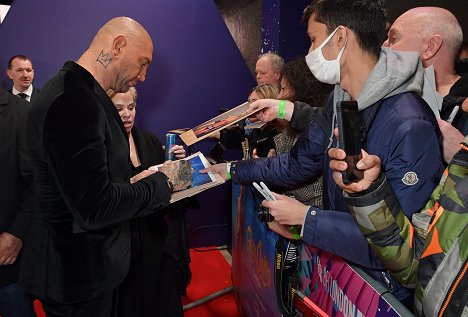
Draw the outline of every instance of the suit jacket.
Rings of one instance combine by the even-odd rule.
[[[27,114],[30,104],[22,99],[15,96],[5,91],[0,88],[0,193],[0,233],[7,232],[19,238],[24,242],[28,229],[33,206],[32,183],[32,171],[27,153],[26,134],[26,124]],[[19,266],[19,260],[14,265],[0,266],[0,287],[16,282],[18,276]]]
[[[94,299],[116,288],[126,276],[130,259],[130,242],[129,219],[146,215],[169,204],[171,192],[164,174],[156,173],[132,185],[129,184],[130,171],[129,146],[126,132],[116,109],[106,93],[89,72],[74,62],[67,62],[59,73],[47,83],[32,106],[28,121],[28,142],[30,146],[35,185],[39,189],[36,196],[38,210],[24,251],[19,283],[22,287],[40,298],[47,298],[63,304],[70,304]]]
[[[40,89],[37,88],[33,86],[33,91],[31,97],[30,103],[31,101],[31,103],[36,100],[40,92]]]
[[[40,92],[40,89],[39,89],[34,86],[33,87],[33,91],[31,95],[31,97],[29,102],[31,102],[31,103],[36,100]],[[8,92],[12,93],[12,89],[9,89]]]

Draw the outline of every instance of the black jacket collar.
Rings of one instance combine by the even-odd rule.
[[[91,73],[84,68],[78,64],[72,61],[67,61],[62,68],[62,71],[68,72],[72,72],[73,73],[86,83],[89,87],[93,87],[94,85],[95,80]]]
[[[112,101],[108,96],[106,92],[101,86],[94,78],[92,74],[84,68],[78,64],[72,61],[66,61],[61,71],[71,72],[77,76],[91,88],[89,89],[93,89],[99,98],[104,109],[112,114],[112,115],[117,122],[123,134],[128,138],[125,128],[119,115]]]

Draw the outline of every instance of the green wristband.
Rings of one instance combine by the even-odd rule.
[[[284,119],[285,115],[285,102],[284,100],[280,100],[279,103],[278,114],[278,118],[283,119]]]
[[[231,175],[230,171],[231,165],[231,164],[232,163],[228,162],[226,167],[227,169],[226,173],[228,181],[229,180],[232,178]]]
[[[298,232],[298,226],[291,226],[290,229],[294,239],[296,240],[300,240],[301,238]]]

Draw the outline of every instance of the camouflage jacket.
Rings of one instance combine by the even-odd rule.
[[[415,313],[420,316],[468,316],[468,274],[467,270],[468,238],[468,135],[461,145],[462,149],[455,155],[423,210],[413,215],[411,223],[401,209],[391,187],[383,175],[370,189],[360,195],[346,195],[346,199],[352,213],[370,245],[384,264],[400,282],[408,287],[415,287]]]

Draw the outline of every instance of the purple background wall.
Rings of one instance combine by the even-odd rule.
[[[0,26],[0,85],[9,90],[11,83],[5,73],[8,59],[14,54],[25,54],[32,58],[36,70],[35,85],[40,87],[57,72],[66,60],[76,60],[87,47],[99,27],[112,17],[124,15],[134,18],[145,26],[153,38],[155,49],[152,64],[149,69],[146,81],[138,86],[139,94],[137,124],[140,128],[152,131],[163,140],[165,132],[170,129],[194,126],[218,114],[218,108],[230,108],[244,101],[250,88],[255,85],[255,81],[225,24],[213,0],[116,0],[105,2],[101,0],[75,1],[51,0],[44,1],[24,0],[15,0],[4,22]],[[274,50],[281,54],[287,61],[294,57],[306,54],[309,45],[306,34],[306,28],[301,22],[302,11],[312,0],[262,0],[261,7],[261,23],[261,42],[256,53],[249,51],[250,62],[262,51]],[[193,246],[226,244],[230,236],[230,186],[226,184],[200,194],[197,206],[192,206],[189,212],[189,231],[194,231],[191,240]],[[244,36],[238,36],[238,41],[244,41],[241,46],[258,47],[251,41],[257,41],[260,36],[241,32],[245,28],[254,33],[258,24],[244,25],[252,20],[233,16],[229,20]],[[256,0],[215,0],[219,4],[229,5],[234,8],[229,14],[236,15],[238,11],[252,13],[248,7],[253,4],[260,11]],[[463,7],[464,0],[452,0],[450,9],[457,15],[467,37],[467,26],[466,11],[453,9]],[[193,151],[201,150],[205,153],[214,142],[208,139],[195,145]],[[411,4],[449,6],[442,0],[422,1],[412,0]],[[401,8],[389,1],[392,16],[396,16],[406,9]],[[230,152],[227,157],[238,158],[240,154]]]
[[[4,89],[11,89],[11,83],[5,74],[8,59],[14,54],[24,54],[30,56],[35,66],[35,86],[40,87],[57,72],[66,60],[76,60],[87,47],[98,29],[112,17],[124,15],[134,18],[147,28],[153,39],[155,47],[153,59],[145,82],[138,85],[139,94],[137,123],[141,128],[153,131],[163,140],[166,131],[173,128],[192,127],[218,114],[218,108],[235,106],[245,101],[248,92],[255,82],[215,5],[212,0],[159,0],[73,1],[51,0],[46,1],[16,0],[0,29],[0,81]],[[189,231],[201,226],[228,223],[230,218],[230,185],[226,185],[200,195],[200,206],[189,212]],[[198,231],[193,244],[225,244],[230,228],[225,226],[211,231]],[[206,142],[193,149],[208,147],[213,143]]]
[[[303,57],[306,55],[310,45],[310,41],[307,35],[307,26],[302,21],[302,16],[304,8],[312,2],[309,0],[297,0],[293,1],[277,0],[263,0],[262,13],[262,52],[274,51],[280,54],[286,62],[298,57]]]

